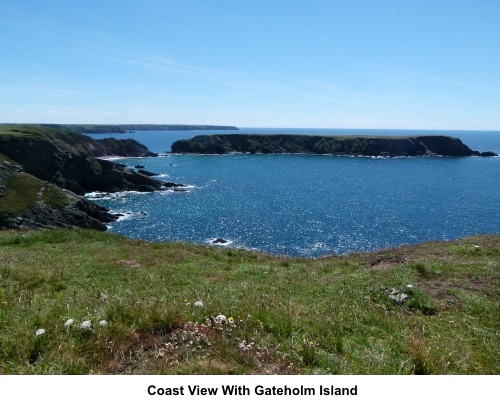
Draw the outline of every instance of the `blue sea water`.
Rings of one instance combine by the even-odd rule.
[[[189,185],[185,192],[119,193],[96,199],[98,203],[124,215],[120,221],[111,224],[110,231],[131,237],[154,241],[182,240],[205,244],[219,237],[228,240],[231,247],[251,249],[287,256],[309,257],[367,251],[432,240],[447,240],[480,233],[500,233],[500,158],[452,158],[436,157],[390,158],[348,157],[298,155],[258,155],[240,154],[219,156],[169,155],[156,158],[122,159],[118,162],[133,166],[140,164],[150,171],[160,174],[163,180]],[[500,132],[450,131],[281,129],[243,128],[240,133],[289,133],[327,135],[403,135],[431,134],[456,136],[473,149],[500,152]],[[174,141],[215,131],[139,131],[116,138],[133,137],[156,152],[167,152]],[[110,135],[92,135],[97,139]],[[219,131],[219,133],[232,133],[236,131]]]

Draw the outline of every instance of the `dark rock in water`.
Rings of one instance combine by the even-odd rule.
[[[474,151],[474,155],[476,156],[483,157],[494,157],[498,156],[498,155],[492,152],[482,152]]]
[[[139,171],[138,169],[138,173],[143,175],[151,177],[152,176],[158,176],[158,174],[145,170],[141,169]]]
[[[213,244],[224,244],[228,242],[228,241],[222,238],[217,238],[212,241]]]
[[[134,167],[138,169],[143,169],[146,167],[142,165],[135,165]]]

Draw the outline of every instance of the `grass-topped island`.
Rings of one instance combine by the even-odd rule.
[[[495,153],[474,151],[462,143],[460,139],[447,136],[412,136],[408,137],[390,136],[325,136],[280,134],[272,135],[250,134],[226,134],[224,135],[199,135],[190,139],[180,140],[173,143],[171,148],[173,153],[212,154],[245,153],[265,153],[272,154],[279,153],[324,154],[333,155],[398,157],[403,156],[483,156],[488,157],[497,155]]]

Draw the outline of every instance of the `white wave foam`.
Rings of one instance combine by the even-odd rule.
[[[326,249],[327,247],[325,243],[323,242],[318,242],[314,244],[314,248],[317,249]]]
[[[95,192],[85,193],[84,196],[85,198],[91,200],[111,200],[113,197],[111,193]]]
[[[110,212],[114,215],[118,215],[120,217],[114,222],[120,222],[126,220],[128,220],[136,216],[134,213],[130,212],[124,212],[126,213],[120,212]]]
[[[133,195],[145,195],[150,193],[151,192],[129,191],[123,191],[119,192],[110,193],[100,192],[93,192],[87,193],[83,196],[90,200],[107,200],[118,199]]]
[[[123,159],[143,159],[147,157],[133,156],[103,156],[101,157],[97,157],[97,159],[104,160],[109,160],[111,161]]]

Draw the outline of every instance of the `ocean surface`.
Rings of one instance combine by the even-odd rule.
[[[384,158],[293,155],[257,155],[241,154],[218,156],[168,155],[155,158],[125,158],[117,161],[130,166],[143,165],[148,170],[159,174],[162,180],[182,183],[188,186],[184,192],[165,191],[150,193],[126,192],[106,195],[88,194],[90,198],[114,212],[124,214],[118,222],[110,224],[109,231],[130,237],[154,241],[169,241],[180,240],[209,245],[216,238],[225,238],[227,247],[251,249],[284,256],[315,257],[373,250],[434,240],[448,240],[475,234],[500,233],[500,158],[456,158],[440,157]],[[241,128],[240,131],[138,131],[133,134],[111,135],[119,139],[133,138],[159,153],[169,152],[173,141],[201,134],[224,133],[287,133],[321,135],[448,135],[458,137],[473,150],[500,152],[500,132],[480,131],[366,130],[340,129],[283,129]],[[111,136],[96,134],[91,136],[97,139]]]

